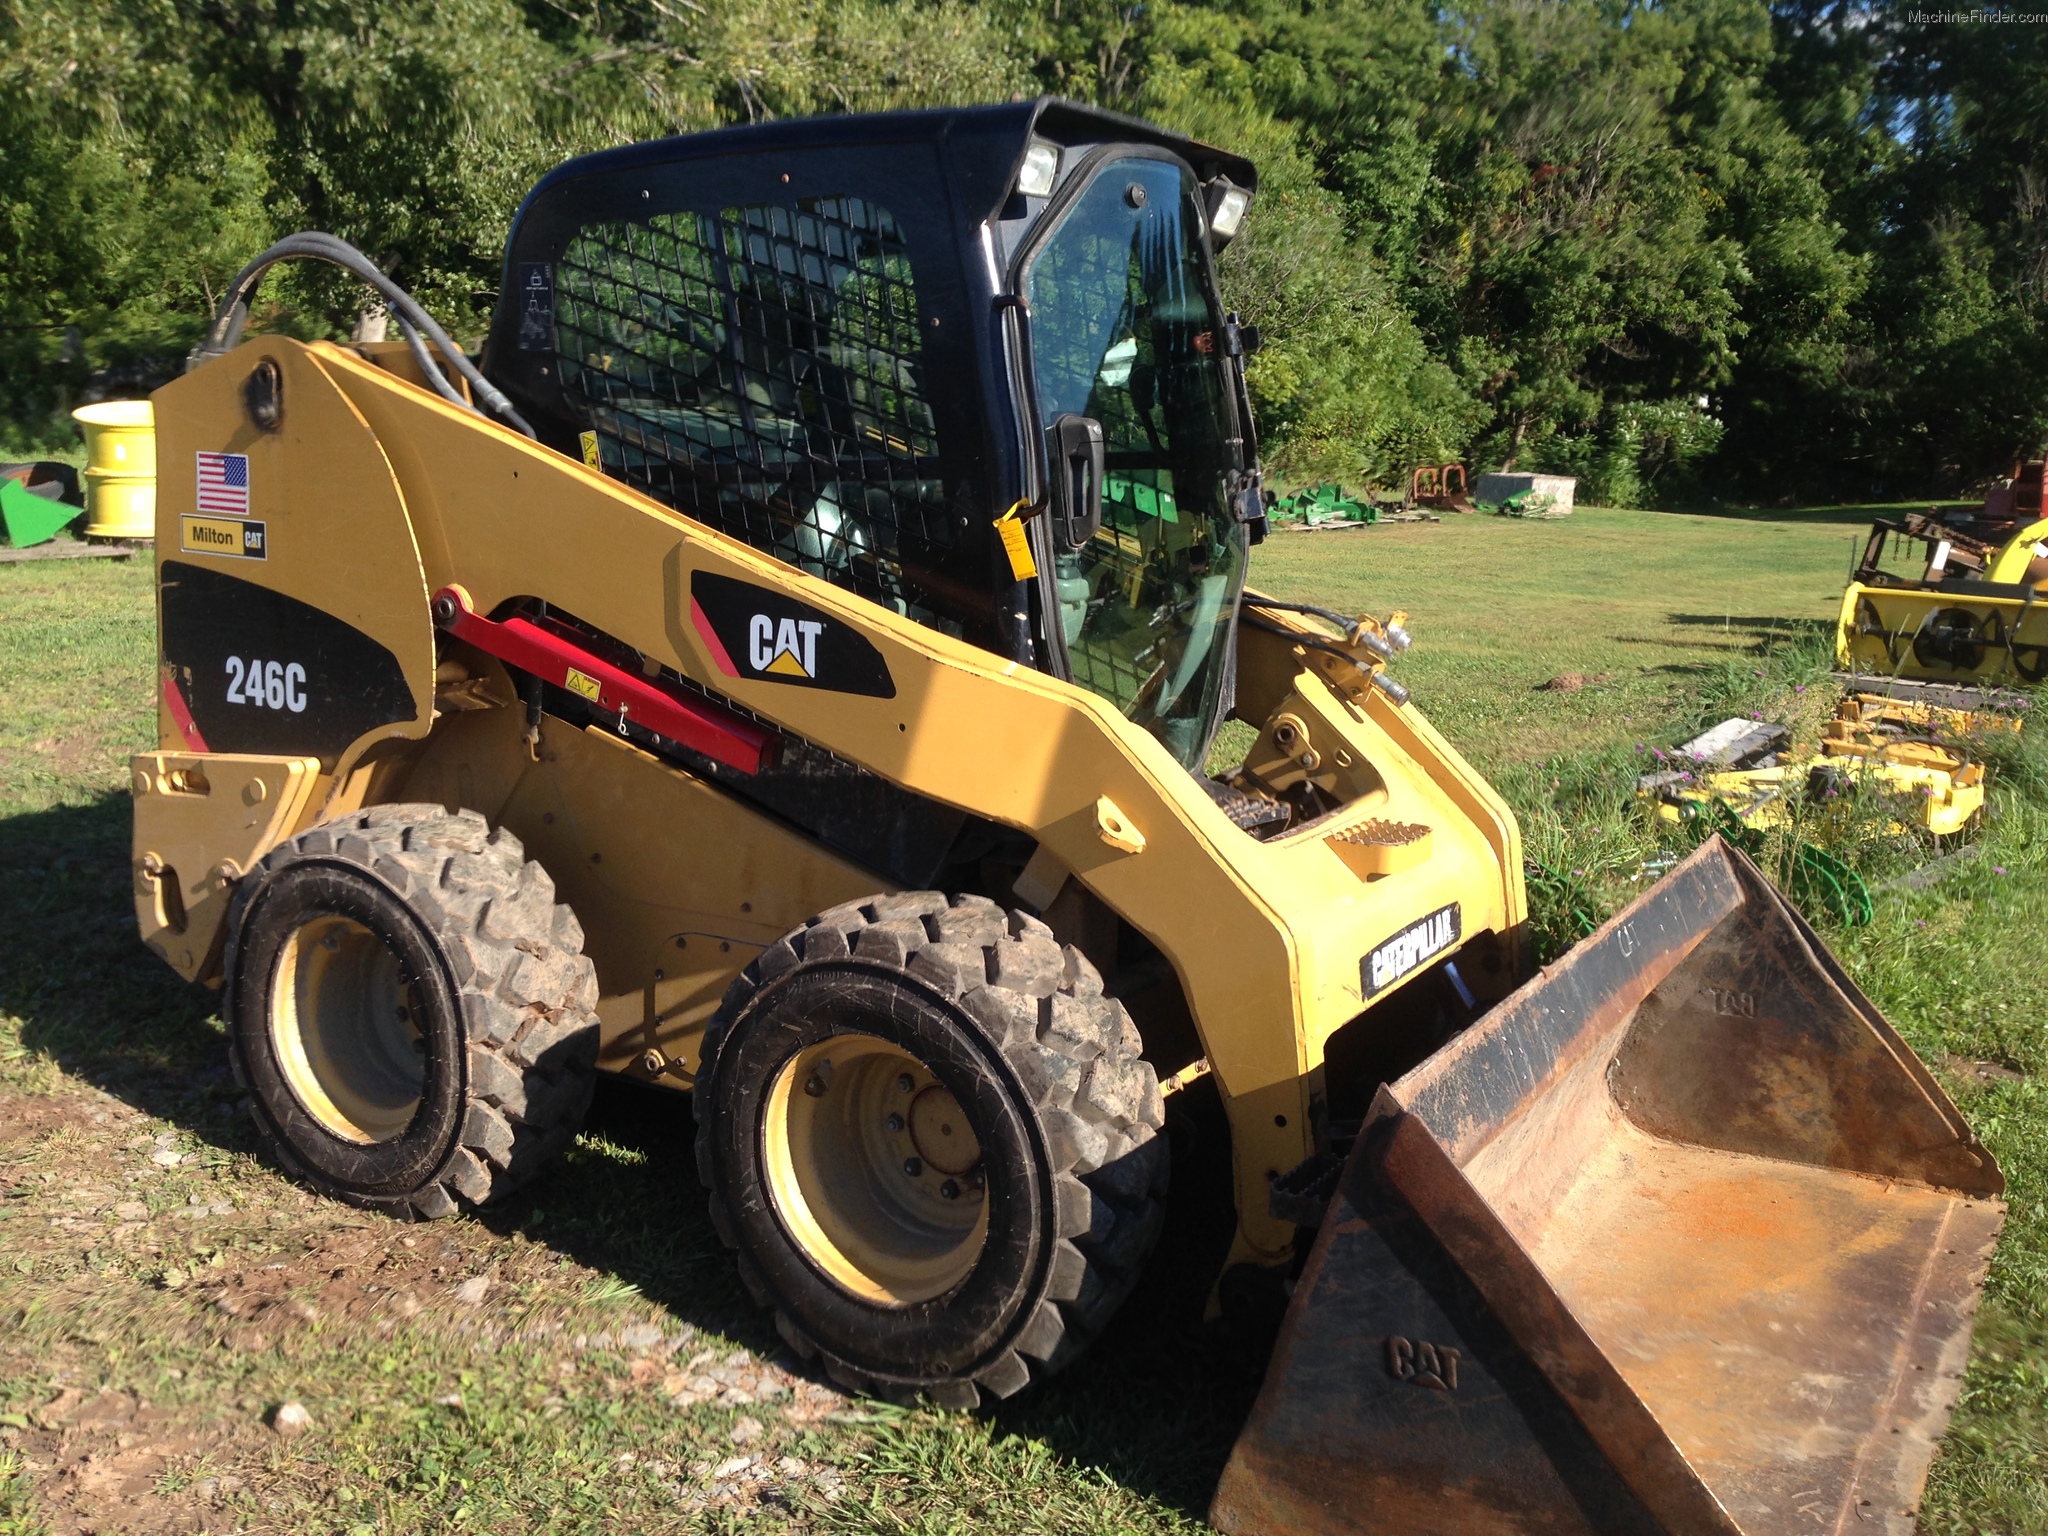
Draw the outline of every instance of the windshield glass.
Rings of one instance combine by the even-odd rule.
[[[1218,717],[1246,551],[1246,535],[1229,510],[1226,480],[1242,467],[1203,266],[1205,232],[1192,174],[1174,161],[1131,157],[1102,167],[1033,259],[1028,278],[1040,412],[1046,424],[1065,412],[1092,417],[1102,425],[1106,449],[1103,527],[1086,548],[1056,555],[1057,606],[1076,681],[1110,700],[1129,718],[1152,731],[1189,769],[1199,772]]]

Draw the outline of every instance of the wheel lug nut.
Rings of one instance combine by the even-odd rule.
[[[941,1186],[939,1191],[942,1197],[949,1200],[958,1198],[960,1191],[960,1187],[956,1181],[948,1179]]]
[[[904,1073],[897,1078],[897,1086],[900,1092],[908,1093],[912,1091],[915,1085],[914,1080],[910,1074]]]
[[[899,1114],[892,1113],[885,1119],[885,1127],[891,1133],[901,1133],[905,1128],[906,1123],[903,1116]]]
[[[920,1159],[916,1157],[905,1158],[903,1166],[906,1175],[913,1178],[920,1177],[923,1171],[923,1165]]]
[[[814,1072],[805,1082],[805,1091],[807,1095],[814,1098],[821,1097],[826,1093],[828,1085],[823,1076]]]

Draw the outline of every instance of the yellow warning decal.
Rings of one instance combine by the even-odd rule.
[[[593,702],[599,702],[603,688],[598,680],[572,667],[567,669],[564,685],[566,689]]]
[[[583,459],[586,466],[601,473],[603,469],[600,452],[598,434],[594,431],[587,430],[580,433],[579,438]]]
[[[1019,500],[995,522],[1015,580],[1020,582],[1035,579],[1038,572],[1030,546],[1027,525],[1023,519],[1034,510],[1027,501]]]

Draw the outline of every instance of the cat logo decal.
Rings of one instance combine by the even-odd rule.
[[[817,688],[878,698],[895,698],[895,686],[883,656],[869,640],[850,624],[773,589],[699,570],[690,577],[690,621],[720,671],[733,678]]]
[[[756,672],[816,681],[817,639],[826,627],[823,621],[784,617],[779,620],[765,613],[756,613],[749,620],[749,662]]]

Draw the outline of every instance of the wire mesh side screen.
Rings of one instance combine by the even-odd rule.
[[[886,209],[864,198],[830,197],[587,225],[556,265],[556,335],[563,387],[588,413],[606,473],[799,568],[918,619],[958,632],[904,582],[904,567],[929,565],[952,541],[932,410],[926,398],[918,299],[903,235]]]

